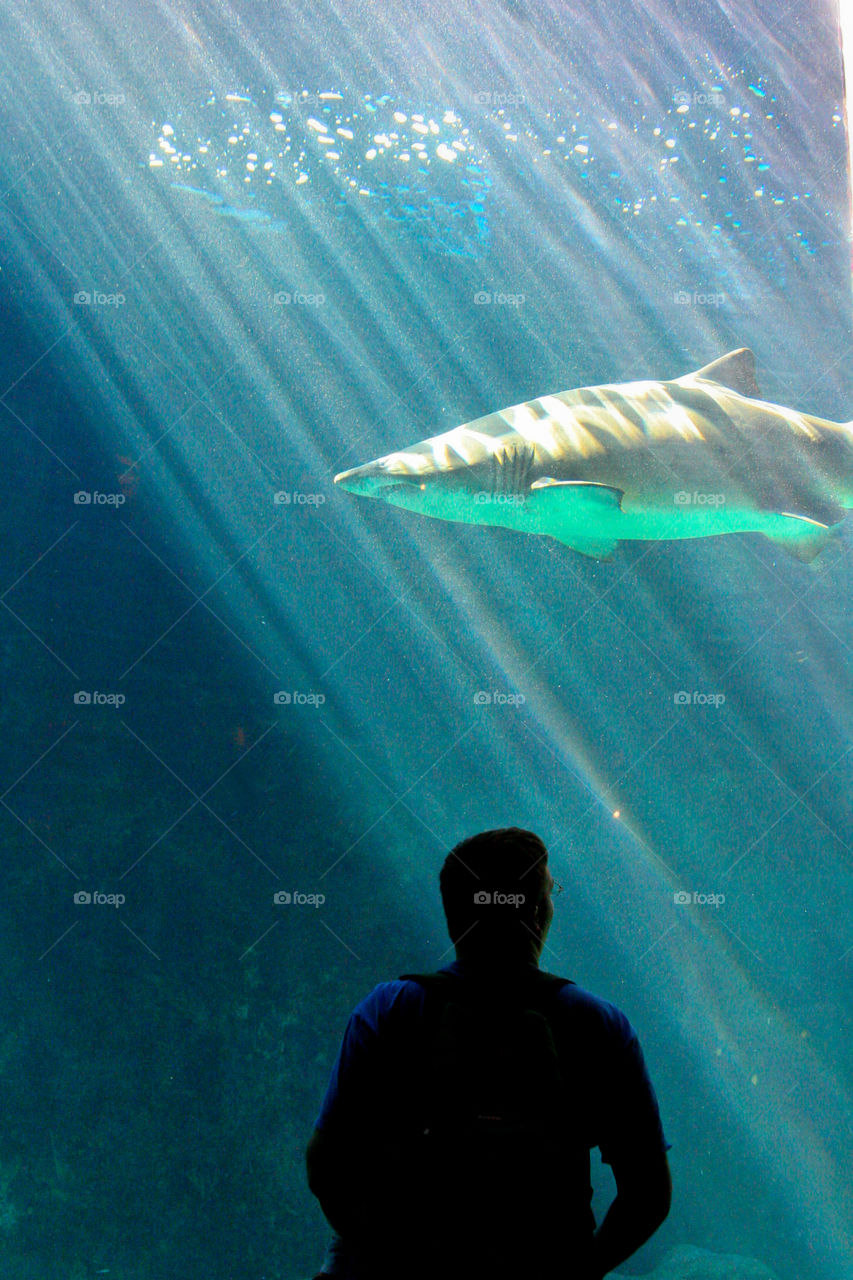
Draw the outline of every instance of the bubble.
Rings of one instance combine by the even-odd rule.
[[[246,94],[228,93],[220,100],[212,95],[203,106],[172,115],[157,139],[157,150],[170,157],[169,176],[173,187],[201,199],[209,209],[243,224],[273,229],[287,225],[288,201],[319,199],[339,217],[368,200],[393,232],[439,254],[482,259],[489,249],[490,232],[487,208],[491,182],[486,169],[486,157],[473,149],[470,132],[456,111],[448,109],[432,114],[384,94],[378,98],[304,89],[274,94],[273,100],[256,102]],[[153,170],[165,168],[154,150],[147,164]]]

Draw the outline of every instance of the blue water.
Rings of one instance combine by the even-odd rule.
[[[489,224],[485,206],[491,184],[471,131],[454,110],[418,111],[384,93],[377,98],[367,93],[351,104],[342,93],[301,91],[268,94],[264,106],[244,94],[210,95],[200,113],[178,113],[176,126],[164,121],[147,162],[149,170],[162,170],[164,179],[175,189],[202,200],[226,218],[275,231],[286,231],[294,204],[301,205],[309,219],[319,202],[333,210],[356,239],[363,209],[378,210],[380,232],[386,237],[397,234],[408,248],[423,247],[438,254],[479,259],[489,251]]]
[[[500,408],[570,386],[677,376],[743,344],[753,347],[765,398],[837,420],[850,420],[850,246],[842,76],[831,5],[645,5],[552,4],[300,6],[52,3],[6,0],[2,21],[2,287],[4,709],[0,1201],[4,1277],[301,1279],[316,1270],[329,1232],[305,1184],[301,1158],[349,1010],[377,981],[448,962],[436,875],[448,847],[476,829],[514,823],[540,832],[563,888],[542,964],[620,1005],[638,1030],[661,1105],[676,1189],[671,1217],[624,1272],[653,1272],[678,1245],[757,1259],[779,1280],[833,1280],[851,1275],[851,651],[849,530],[808,567],[754,535],[624,547],[606,564],[522,534],[429,521],[334,489],[334,473]],[[608,1169],[595,1165],[597,1213],[611,1195]],[[322,895],[324,902],[275,903],[278,892]]]

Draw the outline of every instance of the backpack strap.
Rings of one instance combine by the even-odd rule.
[[[427,973],[412,973],[399,975],[399,980],[415,981],[424,987],[427,991],[453,993],[459,989],[460,985],[466,982],[465,976],[441,971]],[[566,985],[575,985],[573,981],[538,969],[538,976],[529,983],[528,990],[555,993]],[[524,985],[525,974],[518,985],[519,989]]]
[[[464,975],[438,971],[427,973],[415,973],[399,975],[399,980],[415,981],[425,989],[425,1006],[422,1027],[428,1038],[439,1025],[444,1007],[451,1002],[469,1006],[478,1003],[478,993],[474,984],[467,981]],[[535,976],[523,974],[520,981],[513,985],[508,1002],[513,1005],[521,1004],[536,1008],[543,1004],[549,1007],[559,991],[567,985],[575,985],[573,981],[537,969]],[[502,993],[498,987],[489,1003],[500,1006]],[[545,1009],[540,1010],[550,1026],[550,1018]]]

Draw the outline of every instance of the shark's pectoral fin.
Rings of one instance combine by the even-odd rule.
[[[536,512],[541,531],[581,554],[597,559],[608,559],[618,544],[618,538],[596,528],[621,513],[622,490],[602,483],[579,481],[560,481],[546,476],[536,481],[530,486],[528,502]]]
[[[808,517],[787,513],[780,513],[779,519],[786,523],[779,531],[767,532],[766,536],[778,547],[803,562],[809,563],[820,553],[830,540],[840,530],[841,522],[831,525],[827,525]]]
[[[558,534],[552,532],[551,536],[572,550],[580,554],[594,559],[603,561],[611,559],[614,551],[618,545],[618,540],[614,538],[608,539],[586,539],[574,536],[562,537]]]
[[[755,375],[755,354],[748,348],[742,348],[730,352],[687,376],[716,382],[749,398],[761,398]]]
[[[551,491],[560,490],[564,491],[571,490],[573,503],[582,502],[591,506],[621,509],[621,501],[624,494],[622,490],[603,483],[575,480],[561,481],[546,476],[533,482],[530,487],[531,491],[547,490]]]

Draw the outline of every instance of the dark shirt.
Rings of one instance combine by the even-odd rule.
[[[603,1161],[656,1159],[668,1149],[662,1128],[656,1096],[648,1076],[638,1039],[626,1016],[616,1006],[575,985],[566,985],[556,994],[552,1024],[557,1041],[575,1046],[568,1074],[578,1098],[578,1113],[582,1121],[584,1146],[599,1147]],[[425,988],[416,982],[397,980],[378,984],[352,1012],[315,1127],[326,1139],[346,1141],[363,1117],[378,1114],[389,1108],[387,1066],[389,1046],[410,1040],[424,1012]],[[366,1280],[370,1273],[345,1241],[335,1238],[323,1271],[345,1280]],[[472,978],[476,972],[458,960],[441,971]],[[531,963],[521,970],[538,968]]]

